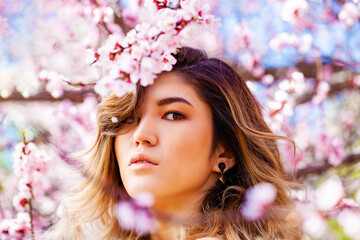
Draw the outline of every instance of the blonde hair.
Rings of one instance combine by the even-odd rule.
[[[201,204],[201,218],[195,226],[183,226],[181,239],[193,239],[208,236],[219,236],[230,240],[263,238],[268,239],[301,239],[301,232],[297,226],[293,226],[284,220],[284,216],[292,210],[292,204],[289,193],[293,184],[287,180],[287,176],[282,164],[277,144],[278,139],[289,140],[286,138],[273,134],[265,122],[261,114],[261,108],[248,88],[244,80],[227,64],[216,58],[210,58],[202,51],[183,46],[176,55],[177,61],[172,72],[180,75],[195,87],[199,96],[211,107],[214,125],[214,149],[220,142],[234,154],[236,163],[234,167],[224,173],[225,184],[217,183],[208,193]],[[122,230],[114,214],[114,207],[118,200],[128,198],[121,181],[119,170],[114,151],[114,138],[117,134],[121,134],[122,127],[136,112],[142,100],[145,89],[139,87],[134,94],[130,93],[121,98],[110,96],[104,99],[98,106],[98,129],[95,144],[84,154],[91,155],[81,168],[83,177],[81,182],[64,202],[65,216],[54,225],[49,233],[52,239],[91,239],[85,235],[88,231],[93,239],[150,239],[150,236],[139,236],[135,232]],[[256,184],[265,182],[270,183],[276,187],[277,195],[274,203],[277,209],[273,208],[270,215],[258,221],[248,221],[241,216],[240,210],[244,201],[245,191]],[[117,123],[110,121],[115,115],[118,119]]]

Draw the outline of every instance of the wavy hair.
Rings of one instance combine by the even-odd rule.
[[[218,182],[207,194],[201,203],[201,218],[195,226],[184,226],[182,239],[193,239],[208,236],[217,236],[231,240],[263,238],[268,239],[301,239],[301,232],[298,227],[288,223],[283,217],[292,210],[292,203],[288,193],[294,185],[289,181],[281,161],[277,143],[278,139],[292,141],[284,137],[273,134],[263,118],[260,106],[248,88],[243,78],[231,67],[222,60],[215,58],[209,58],[204,51],[187,47],[182,47],[175,56],[177,60],[172,72],[181,76],[195,88],[200,98],[210,106],[212,113],[214,133],[213,144],[214,148],[220,143],[232,152],[235,158],[235,165],[224,173],[224,184]],[[53,239],[127,239],[131,240],[144,239],[150,239],[150,236],[139,236],[135,232],[122,230],[114,214],[115,204],[121,199],[128,198],[123,186],[114,150],[114,140],[116,135],[120,133],[126,121],[134,115],[141,104],[146,88],[138,87],[136,93],[130,93],[120,98],[113,95],[106,98],[99,104],[97,115],[97,135],[93,146],[83,154],[90,156],[81,169],[82,179],[80,183],[63,202],[65,214],[52,228],[48,235]],[[240,211],[245,198],[245,191],[251,187],[264,182],[273,184],[276,188],[277,194],[274,205],[273,213],[258,221],[248,221],[241,216]],[[110,121],[115,115],[118,119],[117,123]]]

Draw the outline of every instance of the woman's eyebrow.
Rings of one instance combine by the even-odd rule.
[[[189,102],[183,98],[179,97],[170,97],[168,98],[164,98],[157,101],[157,105],[160,106],[176,102],[182,102],[192,107],[194,106]]]

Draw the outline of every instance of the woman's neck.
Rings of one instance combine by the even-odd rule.
[[[157,232],[153,234],[151,234],[151,240],[175,240],[180,239],[181,234],[183,226],[183,225],[167,222],[159,222],[159,224]]]
[[[190,198],[186,198],[167,199],[166,202],[157,201],[152,208],[155,211],[159,225],[156,232],[150,236],[152,240],[177,240],[181,238],[181,234],[186,227],[193,225],[197,223],[197,217],[199,216],[201,199],[204,197],[200,195],[195,198],[193,194]]]

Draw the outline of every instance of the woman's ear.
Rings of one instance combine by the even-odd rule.
[[[216,149],[214,154],[214,158],[212,171],[220,173],[221,171],[219,168],[218,164],[222,162],[226,165],[225,166],[224,173],[235,165],[235,158],[233,152],[222,144],[219,144]]]

